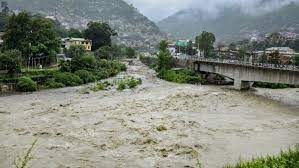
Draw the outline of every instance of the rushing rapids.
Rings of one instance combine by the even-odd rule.
[[[276,154],[282,149],[287,149],[299,143],[299,89],[274,90],[258,89],[257,93],[236,91],[217,86],[207,86],[176,84],[163,81],[156,77],[154,71],[150,70],[138,61],[134,61],[133,65],[129,66],[128,71],[115,78],[133,76],[142,78],[143,84],[137,89],[120,92],[113,90],[83,94],[78,91],[89,86],[85,86],[42,91],[30,94],[14,95],[0,97],[0,162],[0,167],[11,167],[15,158],[24,154],[34,140],[38,137],[38,141],[32,152],[34,158],[30,162],[33,168],[48,167],[180,167],[188,166],[194,168],[199,161],[206,168],[221,167],[228,163],[233,163],[239,160],[267,154]]]

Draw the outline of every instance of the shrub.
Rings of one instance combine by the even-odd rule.
[[[93,92],[101,91],[106,89],[106,86],[102,83],[97,83],[96,85],[90,88],[90,90],[95,91]]]
[[[84,55],[86,56],[77,57],[73,58],[71,64],[71,68],[73,73],[74,72],[79,70],[83,70],[94,71],[98,69],[98,63],[95,57],[91,55]]]
[[[83,83],[87,84],[86,83],[94,82],[96,81],[96,77],[91,73],[89,71],[83,70],[78,70],[80,71],[76,71],[75,74],[80,77],[80,78],[83,82]]]
[[[119,72],[124,71],[128,70],[127,69],[126,65],[122,63],[114,61],[111,63],[113,69],[115,69],[119,71]]]
[[[54,76],[55,82],[61,83],[65,85],[66,86],[77,86],[83,83],[83,82],[80,78],[80,77],[76,75],[71,73],[66,72],[64,73],[59,73]]]
[[[62,72],[71,72],[71,62],[69,61],[61,61],[59,65],[61,73]]]
[[[202,81],[201,77],[195,73],[191,71],[185,70],[180,70],[176,71],[172,70],[167,70],[163,69],[158,73],[158,77],[167,81],[178,83],[188,83],[192,84],[201,83]]]
[[[126,83],[122,81],[122,82],[119,83],[117,87],[117,90],[120,91],[127,89],[126,88]]]
[[[109,77],[108,71],[104,69],[103,69],[93,72],[93,76],[98,80],[100,80],[105,79]]]
[[[142,84],[142,80],[140,79],[137,80],[133,78],[130,79],[126,82],[129,88],[132,89],[141,84]]]
[[[37,83],[32,80],[31,78],[26,77],[23,77],[19,78],[19,79],[17,83],[17,89],[18,91],[27,92],[32,92],[37,90]]]
[[[66,86],[62,83],[56,82],[53,80],[49,80],[43,84],[43,87],[47,89],[49,89],[62,88]]]
[[[22,62],[21,57],[21,53],[17,50],[8,50],[10,51],[5,51],[5,52],[0,54],[0,70],[8,70],[8,74],[12,74],[21,72],[21,66]]]
[[[291,87],[290,85],[284,84],[267,83],[263,82],[256,82],[255,84],[254,82],[254,87],[266,88],[277,89],[282,89]]]

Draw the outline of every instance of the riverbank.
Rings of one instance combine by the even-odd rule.
[[[34,158],[30,163],[33,168],[48,167],[100,167],[151,167],[182,167],[186,166],[195,167],[199,160],[205,168],[215,168],[230,164],[236,163],[240,157],[244,159],[269,154],[273,155],[279,153],[281,149],[287,149],[299,143],[299,116],[298,109],[264,97],[255,95],[251,92],[242,92],[230,90],[217,86],[206,86],[168,83],[157,78],[154,71],[149,69],[138,61],[134,61],[133,65],[128,66],[128,72],[123,72],[111,80],[128,76],[142,79],[143,84],[136,89],[132,90],[128,89],[121,92],[114,90],[95,92],[88,94],[81,94],[80,90],[90,86],[83,86],[50,90],[44,90],[40,92],[30,93],[0,97],[0,150],[0,167],[11,167],[14,159],[23,154],[30,146],[35,138],[39,139],[32,153]]]

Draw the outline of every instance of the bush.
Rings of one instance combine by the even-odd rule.
[[[96,81],[96,77],[91,73],[89,71],[83,70],[78,70],[80,71],[76,71],[75,74],[80,77],[80,78],[83,82],[83,83],[87,84],[86,83],[94,82]]]
[[[64,73],[59,73],[54,76],[55,82],[61,83],[65,85],[66,86],[77,86],[81,84],[83,84],[83,82],[80,78],[80,77],[76,75],[71,73],[66,72]]]
[[[37,83],[32,80],[31,78],[26,77],[23,77],[19,78],[19,79],[17,83],[17,89],[18,91],[27,92],[32,92],[37,90]]]
[[[276,89],[280,89],[289,88],[292,86],[285,84],[280,84],[270,83],[260,82],[256,82],[255,84],[254,82],[254,87],[267,88]]]
[[[66,86],[62,83],[55,82],[54,80],[49,80],[43,84],[43,88],[48,89],[62,88]]]
[[[84,55],[86,56],[79,57],[75,57],[71,62],[71,68],[72,72],[74,72],[80,70],[94,71],[98,69],[98,63],[95,57],[91,55]]]
[[[118,62],[114,61],[110,64],[112,64],[112,68],[118,70],[118,72],[125,71],[127,70],[127,68],[125,64]]]
[[[105,90],[106,88],[105,84],[101,83],[97,83],[96,85],[90,88],[90,90],[94,91],[95,92]]]
[[[191,71],[185,70],[173,71],[175,70],[167,70],[163,69],[158,73],[158,77],[167,81],[178,83],[185,83],[194,84],[201,83],[202,81],[201,77],[195,73]]]
[[[120,91],[127,89],[126,88],[126,83],[124,82],[120,82],[117,87],[117,90]]]
[[[0,53],[0,70],[7,70],[8,72],[8,74],[13,74],[22,72],[21,71],[21,66],[22,62],[21,57],[21,53],[17,50],[11,50],[7,51],[3,52],[5,53]]]
[[[100,80],[105,79],[109,77],[108,71],[104,69],[100,70],[93,72],[93,76],[98,80]]]
[[[126,82],[129,88],[132,89],[136,87],[141,84],[142,84],[142,80],[140,79],[137,80],[133,78],[130,79]]]
[[[61,73],[62,72],[71,72],[71,62],[69,61],[61,61],[59,65]]]

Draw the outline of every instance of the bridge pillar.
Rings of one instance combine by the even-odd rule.
[[[251,88],[252,84],[252,82],[244,81],[236,79],[234,81],[234,88],[238,90],[249,90]]]

